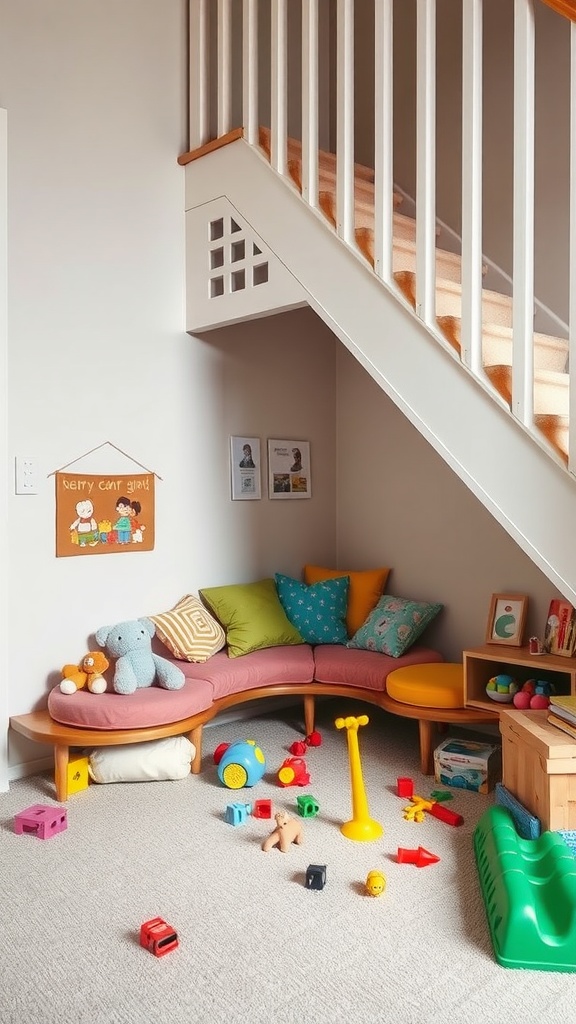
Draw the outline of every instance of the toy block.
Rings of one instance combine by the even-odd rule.
[[[14,816],[14,833],[19,834],[28,833],[36,835],[40,839],[48,839],[67,828],[67,812],[65,808],[47,805],[37,804],[29,807]]]
[[[296,800],[298,812],[302,817],[309,818],[316,816],[319,812],[319,805],[315,798],[311,795],[307,794],[308,795],[301,795],[297,796]]]
[[[397,796],[404,798],[411,798],[414,792],[414,783],[412,779],[408,777],[397,777]]]
[[[316,890],[322,890],[326,883],[326,865],[320,865],[310,864],[306,871],[306,888]]]
[[[140,930],[140,945],[148,950],[157,957],[163,956],[174,949],[178,946],[178,937],[176,931],[162,919],[160,917],[156,917],[142,924]]]
[[[89,770],[88,772],[89,758],[86,756],[78,756],[70,759],[67,766],[67,786],[69,795],[87,789],[89,784]]]
[[[232,804],[228,804],[225,811],[225,819],[227,823],[237,826],[244,823],[247,819],[251,812],[251,805],[247,803],[234,803]]]
[[[257,799],[254,803],[252,812],[252,816],[259,819],[272,819],[272,801],[269,799]]]

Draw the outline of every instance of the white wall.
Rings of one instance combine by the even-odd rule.
[[[521,593],[530,596],[525,639],[534,634],[543,636],[550,599],[562,596],[500,526],[343,346],[338,349],[337,395],[338,409],[338,565],[351,568],[392,567],[386,591],[401,597],[443,602],[444,610],[426,633],[424,640],[438,646],[448,660],[461,660],[463,648],[484,643],[492,593]]]
[[[10,715],[41,707],[63,664],[81,658],[95,629],[104,624],[164,609],[200,586],[253,579],[279,571],[297,573],[307,557],[335,557],[334,497],[334,338],[307,309],[196,339],[184,334],[184,173],[176,158],[185,148],[185,0],[161,4],[154,0],[59,0],[58,5],[39,0],[0,0],[0,104],[9,110],[9,456],[33,456],[39,463],[40,487],[37,496],[9,496],[8,516],[10,605],[7,702]],[[49,474],[107,440],[161,476],[156,492],[156,549],[147,553],[56,559],[54,478]],[[277,502],[230,501],[229,434],[268,436],[305,437],[311,441],[313,499]],[[38,757],[39,747],[11,736],[10,763],[15,766]],[[114,451],[107,451],[92,471],[131,471]]]

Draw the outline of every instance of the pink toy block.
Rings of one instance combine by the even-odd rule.
[[[37,804],[29,807],[14,816],[14,830],[15,834],[31,833],[40,839],[48,839],[67,828],[67,810],[62,807],[56,807],[48,805]]]
[[[399,797],[408,798],[412,797],[414,790],[414,784],[412,779],[408,777],[397,777],[397,794]]]

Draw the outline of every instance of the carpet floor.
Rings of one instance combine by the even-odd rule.
[[[178,781],[91,786],[68,800],[68,829],[48,840],[13,833],[13,815],[33,803],[57,804],[49,775],[16,781],[0,799],[0,938],[2,947],[1,1024],[213,1024],[303,1024],[506,1024],[521,1017],[533,1024],[562,1024],[574,1018],[574,975],[501,968],[494,959],[472,849],[473,828],[493,797],[458,791],[447,805],[464,816],[464,824],[457,829],[427,815],[422,823],[406,822],[396,788],[397,776],[412,776],[417,794],[428,796],[435,783],[418,772],[417,725],[347,701],[326,701],[319,706],[317,725],[324,741],[305,755],[312,782],[305,789],[279,787],[276,774],[292,742],[301,736],[298,708],[206,728],[202,775]],[[223,820],[227,804],[270,797],[275,807],[296,814],[296,796],[310,792],[320,804],[318,817],[303,820],[304,842],[286,852],[260,850],[274,823],[251,817],[237,828]],[[368,712],[370,723],[359,730],[363,782],[371,816],[385,828],[380,840],[364,843],[347,840],[338,827],[353,814],[346,734],[333,726],[336,716]],[[221,741],[254,738],[266,754],[267,775],[252,789],[230,791],[219,783],[211,754]],[[158,959],[139,946],[139,924],[158,914],[178,931],[179,948]],[[438,863],[422,868],[397,862],[397,849],[421,846],[441,857]],[[367,896],[364,883],[371,869],[383,871],[388,884],[381,898]],[[326,864],[326,885],[320,892],[305,888],[307,865]]]

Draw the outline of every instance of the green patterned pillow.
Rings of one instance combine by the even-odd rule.
[[[304,640],[311,644],[345,644],[348,638],[346,620],[349,577],[343,576],[309,585],[281,574],[276,574],[275,579],[280,601],[290,622],[296,627]]]
[[[420,602],[384,595],[380,599],[366,621],[346,645],[351,648],[355,648],[383,653],[395,658],[401,657],[420,636],[428,625],[442,609],[443,604]]]
[[[303,644],[303,639],[287,617],[280,602],[274,580],[267,578],[252,583],[228,585],[201,589],[199,595],[224,628],[229,657],[234,658],[254,651],[276,646]]]

